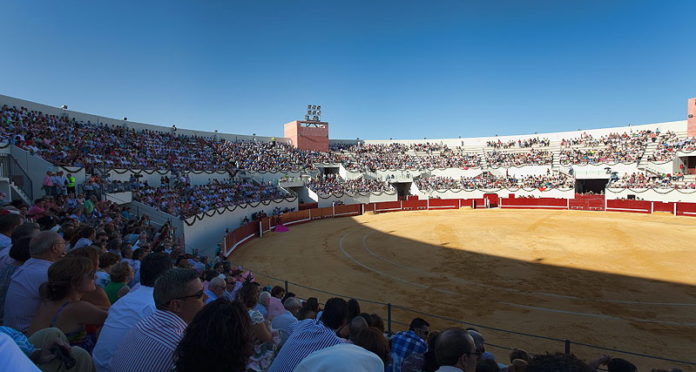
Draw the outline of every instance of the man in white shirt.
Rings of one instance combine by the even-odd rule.
[[[30,243],[30,250],[31,258],[14,271],[7,293],[4,308],[4,325],[24,332],[29,328],[40,303],[39,286],[48,280],[48,269],[52,263],[57,261],[65,255],[65,242],[61,236],[55,232],[49,231],[43,231],[33,237]]]
[[[475,372],[478,359],[480,358],[480,354],[477,350],[474,340],[468,332],[462,328],[454,327],[445,330],[439,335],[435,345],[435,354],[437,362],[441,367],[435,372]]]
[[[272,323],[272,328],[279,331],[281,341],[279,347],[283,345],[291,333],[295,325],[298,321],[296,316],[302,305],[301,301],[295,297],[289,297],[284,301],[285,312],[273,318]]]
[[[154,284],[157,278],[172,267],[171,259],[166,254],[160,253],[152,253],[143,260],[141,267],[141,284],[138,288],[121,298],[111,306],[107,317],[92,355],[97,371],[111,371],[110,364],[113,355],[126,335],[139,321],[153,313],[156,309],[153,296]]]
[[[225,279],[219,277],[215,277],[209,282],[208,287],[205,291],[205,293],[207,296],[206,304],[210,303],[223,296],[226,288],[226,284]]]

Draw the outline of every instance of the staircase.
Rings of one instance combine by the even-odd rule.
[[[551,169],[557,171],[565,167],[560,163],[561,147],[561,141],[552,141],[549,146],[545,148],[545,150],[551,152],[553,155],[552,165]],[[567,167],[565,166],[567,174]]]

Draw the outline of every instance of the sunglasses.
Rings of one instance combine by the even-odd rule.
[[[204,294],[204,290],[201,290],[196,293],[195,294],[181,297],[174,298],[173,300],[182,300],[190,298],[200,299]]]

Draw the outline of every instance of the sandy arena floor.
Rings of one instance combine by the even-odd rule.
[[[242,247],[231,257],[232,261],[264,274],[351,297],[374,300],[477,324],[677,359],[695,361],[696,355],[696,218],[606,212],[462,209],[453,211],[427,211],[391,213],[325,220],[290,227],[290,232],[269,234]],[[507,347],[519,347],[532,352],[564,351],[561,343],[477,328],[483,332],[489,343]],[[605,353],[634,361],[641,369],[678,366],[686,370],[696,369],[674,363],[656,361],[572,345],[572,351],[585,359]],[[395,307],[393,313],[395,331],[404,329],[416,313]],[[289,290],[302,297],[316,296],[323,302],[329,295],[291,285]],[[422,315],[436,329],[454,326],[455,322]],[[386,306],[362,303],[363,309],[386,317]],[[490,346],[500,361],[507,361],[508,351]],[[258,280],[270,284],[280,284],[260,275]]]

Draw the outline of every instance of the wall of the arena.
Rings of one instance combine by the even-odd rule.
[[[649,130],[654,131],[658,129],[662,132],[670,131],[679,132],[686,132],[687,128],[687,120],[648,124],[613,127],[598,129],[594,129],[549,133],[527,134],[465,138],[431,139],[405,140],[400,139],[390,140],[365,140],[364,144],[387,144],[391,143],[414,144],[422,144],[426,143],[437,144],[444,144],[450,147],[462,146],[463,147],[485,147],[488,141],[500,141],[504,142],[512,140],[538,138],[547,138],[552,141],[559,141],[562,139],[577,138],[583,133],[591,134],[592,136],[597,137],[614,133],[635,132],[643,130]]]
[[[197,220],[195,217],[189,218],[183,223],[183,228],[186,244],[186,251],[189,252],[196,250],[201,254],[209,256],[213,256],[218,248],[217,244],[223,239],[227,229],[233,230],[239,227],[246,216],[251,220],[251,215],[262,210],[270,216],[276,206],[282,209],[289,208],[298,209],[298,200],[289,201],[284,200],[280,202],[273,201],[266,205],[261,203],[254,207],[250,205],[242,206],[238,206],[232,210],[220,209],[221,213],[216,213],[212,216],[201,214],[202,220]]]
[[[161,185],[161,177],[166,176],[173,182],[175,176],[169,171],[137,170],[139,169],[114,169],[109,171],[109,178],[113,181],[121,181],[128,182],[132,174],[141,174],[140,178],[142,182],[147,181],[148,185],[153,187],[157,187]],[[190,172],[188,175],[193,185],[203,185],[207,184],[212,180],[224,181],[230,178],[229,172]]]
[[[68,110],[64,110],[60,108],[11,97],[0,95],[0,106],[4,105],[20,107],[25,107],[31,110],[40,111],[47,114],[62,116],[65,115],[70,118],[74,118],[78,121],[89,122],[96,124],[104,124],[112,126],[125,126],[139,130],[145,129],[163,132],[171,132],[174,123],[163,125],[155,125],[122,120]],[[281,138],[247,135],[217,133],[213,132],[192,130],[177,128],[176,133],[184,135],[197,136],[212,138],[223,138],[230,141],[254,140],[264,142],[268,142],[274,139],[279,142],[289,143],[289,139],[285,138]]]
[[[56,166],[38,156],[32,154],[11,144],[10,153],[19,165],[27,174],[31,178],[34,197],[34,199],[45,195],[45,192],[42,188],[43,179],[47,171],[55,172],[62,171],[66,174],[70,173],[74,175],[78,184],[85,183],[86,175],[84,168],[72,167],[66,167]]]
[[[367,193],[363,195],[359,194],[350,195],[348,194],[338,195],[331,195],[321,194],[317,196],[318,200],[314,200],[318,203],[318,208],[328,207],[332,206],[336,201],[345,204],[360,204],[381,202],[394,201],[398,201],[398,196],[396,192],[388,193],[384,192],[382,193]]]
[[[131,215],[141,216],[146,214],[150,219],[151,223],[158,227],[160,227],[168,222],[172,226],[177,237],[182,237],[184,233],[183,221],[177,217],[169,214],[147,205],[136,201],[132,201],[129,208]]]
[[[130,203],[133,201],[132,196],[132,192],[128,191],[127,192],[107,193],[105,193],[105,199],[120,205]]]
[[[696,203],[696,190],[681,190],[659,189],[640,189],[636,188],[628,189],[620,189],[613,188],[604,190],[607,200],[618,199],[627,199],[631,195],[638,199],[647,200],[669,202],[685,202]]]
[[[254,172],[248,171],[240,172],[239,176],[250,177],[258,181],[271,182],[276,182],[280,179],[284,177],[299,178],[303,175],[308,175],[315,176],[319,172],[316,170],[308,170],[306,171],[302,171],[274,172]]]

